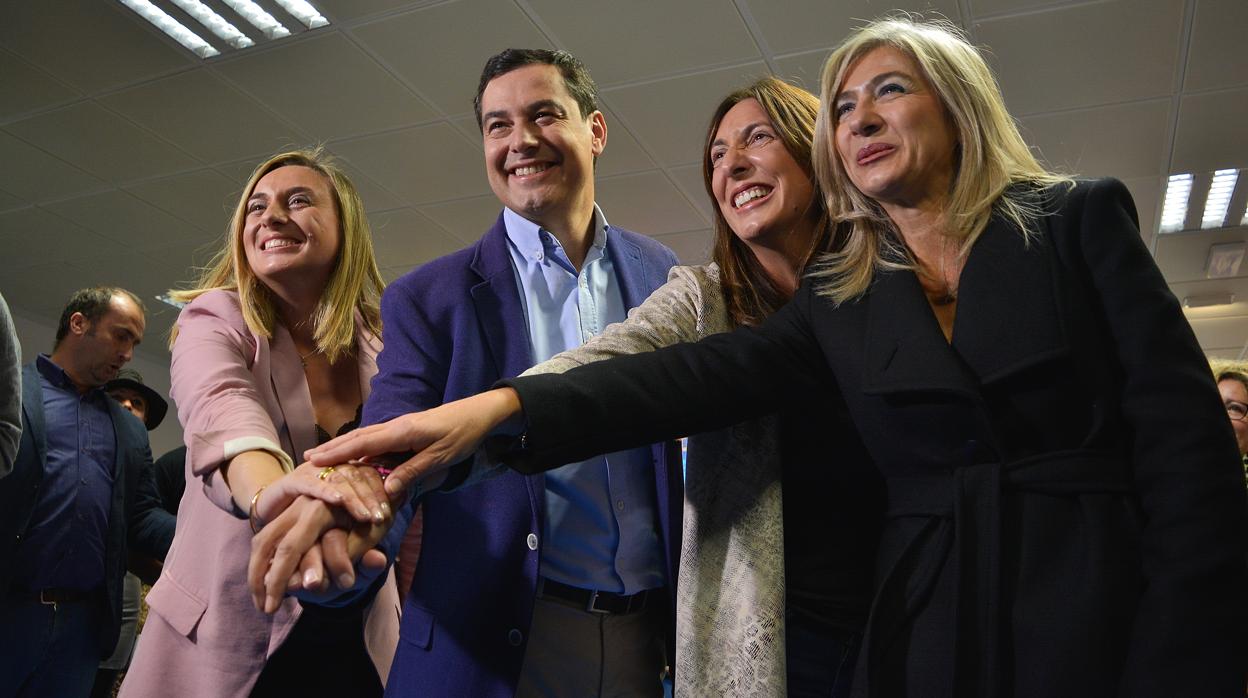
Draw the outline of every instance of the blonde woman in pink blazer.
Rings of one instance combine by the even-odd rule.
[[[356,426],[381,347],[378,299],[382,286],[360,197],[345,175],[317,151],[295,151],[271,157],[254,171],[235,210],[226,246],[193,289],[174,294],[188,303],[177,321],[172,340],[172,392],[187,444],[188,485],[180,505],[177,532],[160,578],[146,599],[151,610],[121,692],[124,697],[290,695],[379,695],[397,643],[399,598],[391,575],[368,608],[306,609],[289,597],[272,616],[254,608],[245,578],[252,535],[301,496],[344,505],[360,525],[385,521],[391,512],[373,469],[295,467],[304,451]],[[313,564],[301,571],[304,586],[319,587],[329,581],[323,565]]]

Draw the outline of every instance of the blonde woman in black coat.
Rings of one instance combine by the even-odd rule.
[[[1245,641],[1245,505],[1234,441],[1199,345],[1140,238],[1134,206],[1123,184],[1113,180],[1073,182],[1039,166],[1018,133],[982,56],[951,26],[900,20],[878,21],[852,34],[825,65],[816,141],[816,172],[832,215],[845,228],[839,251],[822,262],[790,303],[760,327],[551,375],[514,379],[504,388],[356,433],[315,453],[317,463],[406,449],[421,451],[397,472],[400,483],[458,461],[490,430],[523,434],[503,460],[525,473],[655,439],[714,428],[788,406],[843,400],[887,484],[889,509],[878,558],[877,592],[855,679],[855,694],[877,696],[1229,696],[1243,693],[1248,645]]]

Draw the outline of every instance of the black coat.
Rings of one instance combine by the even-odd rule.
[[[107,400],[116,440],[113,487],[104,552],[105,589],[97,608],[97,637],[102,657],[108,656],[116,645],[121,621],[121,596],[129,548],[163,561],[173,538],[176,519],[160,508],[154,482],[148,434],[143,424],[116,401]],[[10,593],[15,562],[37,501],[46,463],[46,438],[42,385],[35,363],[23,367],[23,431],[13,472],[0,481],[0,594]]]
[[[526,448],[509,459],[521,471],[582,458],[588,453],[710,428],[815,399],[844,400],[868,449],[888,482],[888,512],[880,547],[876,597],[854,686],[858,696],[1242,696],[1248,662],[1243,482],[1232,433],[1203,356],[1178,304],[1139,238],[1134,207],[1122,183],[1104,179],[1051,191],[1041,232],[1027,245],[1019,230],[995,218],[972,249],[961,277],[952,344],[947,343],[912,271],[881,272],[865,296],[839,307],[813,293],[810,282],[758,331],[744,330],[661,351],[586,366],[567,373],[509,381],[519,392],[529,418]]]

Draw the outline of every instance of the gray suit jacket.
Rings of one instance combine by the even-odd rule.
[[[4,477],[12,471],[21,435],[21,410],[22,402],[21,379],[21,350],[8,307],[2,295],[0,295],[0,478]]]

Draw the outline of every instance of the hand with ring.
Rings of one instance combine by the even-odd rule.
[[[360,464],[345,464],[322,466],[304,463],[282,477],[268,484],[256,494],[252,509],[253,526],[258,529],[284,511],[302,494],[342,509],[356,521],[366,524],[375,524],[387,521],[393,513],[380,476],[374,468]]]

